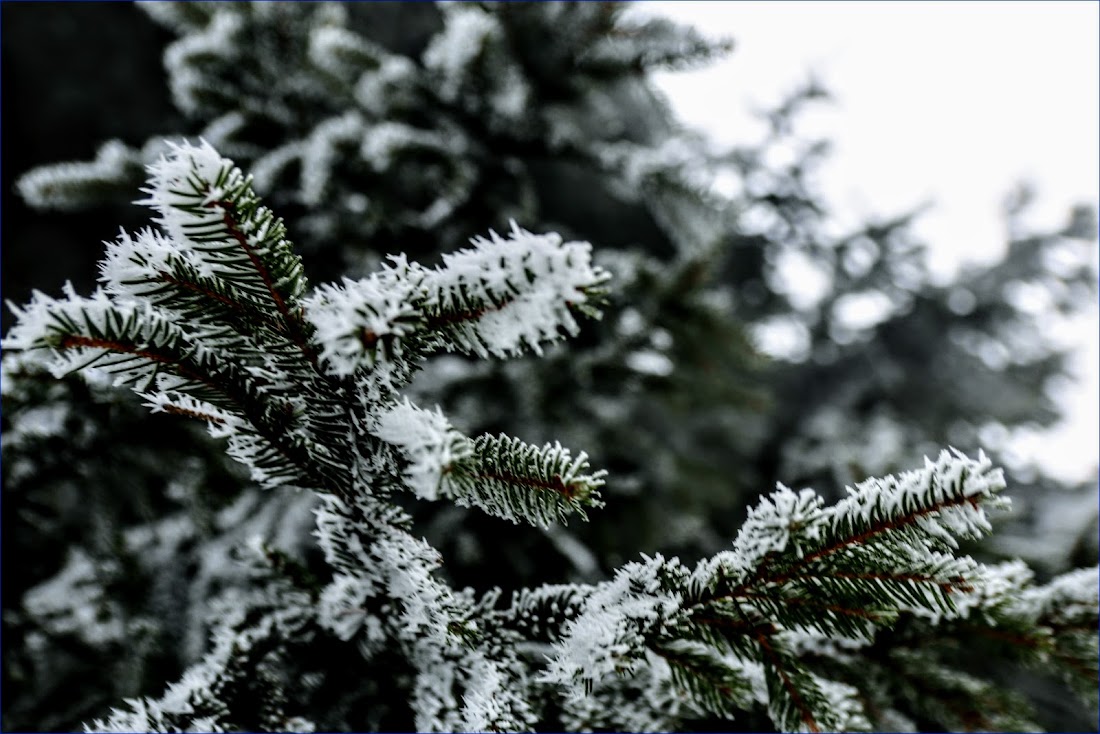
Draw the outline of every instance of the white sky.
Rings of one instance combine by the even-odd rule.
[[[800,131],[832,140],[834,149],[818,180],[841,225],[853,225],[869,215],[889,216],[930,200],[935,206],[921,218],[915,230],[932,248],[938,272],[950,273],[959,261],[990,259],[1002,253],[1006,236],[1001,204],[1014,185],[1027,179],[1039,194],[1026,221],[1038,227],[1061,227],[1072,203],[1100,203],[1100,4],[1093,2],[676,2],[647,2],[635,8],[694,25],[711,36],[733,37],[736,49],[727,59],[697,71],[659,75],[657,81],[683,120],[726,144],[757,141],[764,130],[750,111],[770,107],[813,73],[836,99],[806,117]],[[1028,440],[1021,448],[1069,479],[1094,480],[1100,453],[1100,371],[1096,308],[1079,328],[1081,385],[1066,394],[1067,424],[1043,440]]]

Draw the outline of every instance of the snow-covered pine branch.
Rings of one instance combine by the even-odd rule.
[[[949,665],[959,640],[982,638],[992,654],[1064,670],[1080,689],[1095,688],[1096,572],[1077,572],[1036,588],[1022,566],[987,567],[958,552],[958,540],[977,538],[991,530],[985,509],[1002,507],[1003,476],[988,460],[946,451],[922,469],[859,484],[833,507],[809,488],[796,492],[782,486],[753,509],[731,548],[688,568],[676,558],[643,557],[596,586],[559,585],[516,592],[510,606],[498,607],[499,593],[452,589],[442,577],[442,555],[413,532],[410,514],[388,500],[390,490],[407,489],[420,499],[448,499],[509,520],[544,526],[597,505],[605,474],[557,444],[534,447],[507,436],[467,438],[438,411],[422,410],[399,394],[421,361],[440,349],[506,357],[576,331],[575,313],[593,315],[608,274],[590,263],[590,246],[514,229],[508,239],[494,235],[428,269],[399,256],[370,279],[321,287],[311,296],[281,221],[262,205],[242,172],[206,145],[184,144],[153,166],[148,200],[163,231],[120,236],[100,268],[104,287],[90,298],[35,296],[3,344],[10,350],[50,350],[57,371],[99,367],[136,388],[152,410],[205,421],[264,488],[286,483],[320,492],[316,536],[332,574],[312,585],[278,567],[254,594],[226,593],[227,610],[214,627],[212,651],[159,699],[141,699],[91,726],[104,729],[307,728],[310,722],[294,716],[296,688],[275,682],[293,680],[299,657],[314,644],[352,644],[367,657],[397,656],[408,671],[407,695],[418,729],[527,730],[543,724],[553,728],[669,729],[762,706],[780,730],[877,729],[908,721],[905,712],[953,725],[921,708],[927,699],[881,684],[884,675],[906,683],[927,674],[955,701],[976,709],[1000,703],[994,685]],[[981,719],[998,725],[1019,721],[1010,705]],[[305,681],[343,672],[313,670]]]
[[[419,336],[423,349],[458,351],[482,357],[517,355],[528,349],[541,355],[542,344],[579,331],[574,313],[598,318],[598,303],[610,274],[592,263],[589,243],[565,242],[556,234],[535,235],[514,225],[508,239],[491,232],[491,239],[473,238],[474,248],[444,255],[442,266],[430,270],[396,255],[381,272],[360,281],[321,288],[307,303],[308,316],[318,329],[328,369],[335,374],[351,374],[361,366],[372,367],[380,359],[394,359],[402,355],[402,343]]]
[[[852,728],[854,688],[822,680],[807,670],[791,646],[804,636],[848,640],[858,648],[867,648],[903,616],[927,619],[932,627],[970,617],[975,605],[1004,604],[1011,593],[999,577],[967,556],[954,556],[958,538],[974,538],[991,530],[985,510],[1008,504],[996,494],[1004,488],[1003,478],[984,455],[973,461],[957,452],[944,452],[921,470],[864,482],[851,490],[848,498],[829,508],[812,489],[796,493],[782,486],[751,511],[732,548],[687,570],[678,560],[657,557],[623,567],[612,581],[597,586],[577,615],[565,624],[545,679],[566,686],[571,701],[579,701],[614,674],[632,674],[660,657],[715,715],[724,715],[731,696],[747,695],[751,682],[741,674],[747,664],[762,666],[767,689],[767,704],[773,721],[783,730],[835,730]],[[1096,588],[1091,587],[1085,619],[1096,621]],[[990,618],[974,622],[976,628],[995,629],[998,622]]]
[[[575,511],[585,518],[584,507],[602,507],[597,490],[604,482],[605,471],[589,473],[587,457],[583,452],[575,458],[558,443],[537,447],[507,436],[482,436],[472,441],[456,431],[438,411],[424,411],[405,400],[380,415],[374,435],[397,447],[404,460],[403,478],[407,487],[422,499],[451,498],[460,506],[474,506],[492,515],[514,522],[522,520],[541,527],[564,521]]]
[[[17,191],[29,205],[38,208],[81,209],[113,195],[127,196],[132,194],[134,182],[140,180],[143,170],[143,158],[140,150],[131,149],[119,140],[110,140],[101,145],[93,161],[60,163],[37,168],[23,176],[17,181]]]
[[[281,578],[247,594],[227,594],[220,598],[213,611],[221,618],[212,636],[210,650],[199,663],[191,667],[159,697],[127,700],[128,709],[113,709],[107,718],[94,720],[85,726],[86,731],[109,732],[231,731],[238,730],[313,731],[313,725],[308,719],[286,712],[300,707],[294,700],[294,686],[289,686],[276,675],[264,674],[265,668],[278,662],[281,655],[293,654],[295,646],[306,645],[314,634],[308,594],[290,587]]]
[[[365,429],[380,423],[424,355],[444,347],[486,350],[502,355],[577,331],[573,312],[598,316],[594,305],[609,274],[591,264],[588,243],[564,243],[555,235],[535,236],[516,227],[511,239],[475,240],[478,249],[457,254],[440,269],[427,269],[400,258],[372,279],[326,287],[304,300],[308,286],[281,221],[259,202],[248,177],[206,143],[170,146],[170,153],[151,167],[146,203],[155,210],[162,232],[147,230],[110,242],[100,273],[104,289],[88,300],[69,292],[63,302],[38,293],[4,343],[9,349],[53,348],[56,369],[68,371],[90,365],[115,373],[120,383],[134,383],[160,408],[202,419],[230,439],[230,453],[251,467],[254,478],[270,486],[287,483],[336,491],[342,483],[364,481],[351,467],[361,467],[358,444],[371,442]],[[531,470],[498,475],[498,492],[485,498],[458,479],[451,495],[503,516],[544,525],[563,514],[555,506],[577,508],[594,503],[600,475],[582,475],[583,457],[575,462],[559,446],[532,452],[519,443],[486,438],[471,442],[482,462],[502,462]],[[418,336],[402,351],[405,332]],[[353,376],[349,387],[329,378]],[[557,501],[545,487],[561,485]],[[349,415],[348,402],[359,406]]]
[[[144,232],[134,239],[125,234],[111,248],[101,271],[113,297],[102,291],[90,300],[71,294],[61,303],[39,294],[32,305],[16,312],[20,321],[5,344],[11,349],[53,348],[58,368],[71,369],[99,361],[120,374],[119,381],[139,382],[151,408],[205,420],[230,437],[230,453],[252,467],[254,477],[269,487],[287,481],[350,497],[348,504],[330,495],[335,508],[357,508],[346,537],[322,521],[331,538],[348,538],[342,553],[354,555],[356,547],[373,549],[356,564],[360,572],[376,567],[385,598],[405,611],[390,622],[420,670],[418,704],[424,728],[525,728],[533,723],[527,703],[510,692],[516,672],[507,655],[486,656],[471,669],[462,651],[469,601],[433,578],[438,554],[412,536],[382,507],[367,503],[373,483],[352,473],[347,487],[337,490],[336,475],[364,462],[340,462],[359,426],[376,425],[375,437],[392,441],[399,450],[410,448],[408,420],[383,403],[369,400],[396,386],[389,370],[380,386],[333,382],[315,360],[310,327],[295,306],[306,285],[281,223],[260,205],[243,173],[206,144],[178,146],[152,168],[147,203],[156,210],[163,233]],[[545,493],[535,482],[557,483],[575,506],[596,501],[591,495],[600,478],[582,479],[583,455],[574,462],[560,446],[532,455],[523,445],[501,439],[486,446],[461,437],[491,460],[536,472],[529,482],[517,468],[514,477],[496,477],[497,485],[508,485],[507,502],[483,500],[484,507],[544,525],[547,516],[539,501],[523,503],[521,493]],[[236,636],[272,633],[270,625],[256,632],[223,628],[216,652],[161,701],[137,704],[135,716],[120,714],[101,726],[175,727],[173,716],[210,710],[189,725],[232,725],[231,707],[198,706],[195,699],[217,698],[224,667],[240,664],[249,645],[233,647]],[[466,267],[447,279],[423,270],[423,292],[406,294],[410,305],[432,304],[421,350],[442,338],[432,332],[451,328],[437,297],[446,292],[450,303],[464,303]],[[500,295],[500,289],[527,279],[523,267],[550,275],[553,253],[560,240],[529,236],[511,249],[516,274],[502,273],[500,283],[472,284],[473,298]],[[576,327],[563,298],[585,299],[581,291],[559,285],[539,302],[545,313],[560,313],[566,331]],[[460,677],[467,692],[466,713],[455,719],[459,699],[439,692],[438,676]],[[343,414],[344,435],[335,435],[326,406],[338,403],[359,407],[358,414]],[[382,456],[371,473],[397,478],[401,471]],[[586,258],[578,265],[590,274],[580,287],[598,285],[607,275],[594,275]],[[239,319],[241,311],[264,312],[273,312],[274,325],[259,318]],[[475,332],[490,344],[499,341],[491,324]],[[321,422],[293,421],[298,413],[321,413]],[[424,465],[423,446],[416,445],[409,464]],[[350,577],[343,576],[332,586],[347,595]],[[363,384],[373,380],[368,368],[356,375]],[[349,540],[368,532],[370,545]],[[533,331],[529,344],[551,335]],[[476,492],[460,494],[470,502]]]

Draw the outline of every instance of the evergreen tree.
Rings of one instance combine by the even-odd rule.
[[[396,658],[404,674],[391,681],[407,701],[417,730],[673,729],[762,709],[780,730],[860,730],[932,724],[988,729],[1031,728],[1018,702],[986,681],[958,669],[958,646],[978,637],[998,657],[1015,657],[1062,674],[1086,696],[1096,692],[1096,568],[1072,572],[1039,587],[1021,562],[987,566],[957,552],[959,540],[980,537],[991,528],[985,509],[1003,507],[1004,476],[988,460],[945,451],[921,470],[860,483],[832,507],[811,489],[780,488],[754,507],[730,548],[692,566],[658,555],[624,565],[609,582],[523,588],[502,604],[500,591],[455,590],[440,576],[440,552],[412,532],[412,517],[390,498],[404,490],[425,501],[445,499],[501,519],[544,527],[599,506],[606,473],[556,443],[538,447],[505,435],[466,437],[439,411],[421,408],[399,394],[424,359],[438,350],[505,359],[578,332],[578,316],[596,316],[610,274],[591,262],[591,245],[514,228],[506,239],[494,233],[428,268],[399,255],[368,277],[310,291],[283,224],[260,201],[240,169],[207,145],[177,147],[151,168],[147,200],[158,226],[110,242],[100,268],[101,288],[89,297],[35,295],[4,342],[6,349],[47,353],[54,374],[93,370],[132,388],[152,410],[204,422],[260,488],[276,495],[305,490],[318,495],[316,536],[328,570],[319,577],[256,534],[240,547],[249,583],[226,588],[216,599],[211,648],[159,697],[135,699],[89,728],[111,731],[358,729],[365,722],[353,706],[340,719],[317,701],[348,696],[348,670],[314,654],[341,641],[370,663]],[[59,616],[80,616],[95,600],[73,596],[61,578],[32,599]],[[125,622],[101,610],[93,624],[116,634]]]
[[[320,728],[409,727],[409,682],[454,665],[452,647],[426,652],[422,638],[408,639],[363,620],[342,627],[299,596],[321,590],[373,600],[387,582],[361,576],[361,566],[386,567],[385,548],[355,554],[311,541],[314,510],[334,533],[362,534],[364,548],[410,521],[445,555],[452,583],[517,593],[513,605],[556,605],[571,618],[620,587],[566,585],[605,579],[680,596],[683,566],[662,559],[618,570],[641,550],[713,565],[760,489],[780,480],[821,487],[826,500],[867,476],[900,471],[949,443],[974,452],[991,427],[1053,422],[1058,412],[1041,386],[1064,371],[1065,348],[1043,335],[1044,314],[1005,292],[1040,292],[1050,310],[1070,311],[1091,297],[1093,279],[1080,237],[1094,234],[1083,210],[1064,231],[1017,237],[1003,262],[966,272],[948,286],[933,282],[904,216],[836,236],[808,180],[825,145],[799,140],[793,126],[799,107],[823,95],[813,84],[772,114],[772,135],[757,148],[716,155],[678,127],[645,80],[648,69],[701,62],[724,47],[661,21],[639,21],[612,4],[388,5],[155,3],[143,7],[180,37],[164,54],[173,98],[196,132],[250,169],[307,257],[281,276],[304,294],[299,266],[325,281],[347,272],[375,285],[318,290],[315,334],[298,333],[255,283],[236,317],[221,284],[181,305],[177,283],[126,293],[198,316],[214,294],[235,335],[221,345],[251,370],[260,351],[293,378],[282,418],[257,405],[242,424],[254,450],[270,438],[247,427],[301,419],[306,455],[345,426],[311,414],[311,390],[264,329],[281,331],[341,379],[448,345],[464,354],[430,359],[404,392],[418,404],[438,403],[468,435],[506,433],[536,447],[556,440],[591,451],[594,465],[611,469],[599,522],[537,528],[510,525],[451,505],[398,502],[408,521],[374,507],[342,510],[303,494],[258,491],[270,468],[249,479],[221,456],[220,444],[160,415],[165,431],[150,435],[144,406],[93,380],[46,381],[40,359],[4,355],[4,489],[23,512],[13,546],[33,560],[12,595],[6,580],[5,682],[20,691],[13,711],[35,729],[56,701],[43,682],[53,680],[90,692],[56,727],[99,716],[120,697],[152,694],[192,664],[193,683],[174,690],[249,712],[208,711],[210,722],[245,727],[296,726],[286,705],[315,720],[317,707],[333,712]],[[771,701],[775,725],[797,728],[819,712],[759,686],[741,698],[707,687],[731,665],[785,680],[776,661],[796,653],[817,660],[804,695],[826,701],[820,726],[904,726],[1012,728],[1024,720],[1013,700],[956,659],[949,623],[934,630],[943,648],[910,658],[896,651],[928,631],[905,613],[870,645],[823,653],[774,600],[750,612],[786,628],[769,663],[764,644],[721,652],[679,644],[699,630],[654,637],[641,626],[622,666],[631,675],[562,704],[547,687],[516,695],[549,726],[680,727]],[[470,233],[508,230],[511,218],[597,243],[596,261],[616,276],[601,322],[565,320],[549,301],[542,329],[501,346],[438,313],[419,312],[434,270],[403,259],[378,270],[387,251],[447,269]],[[406,467],[391,474],[418,495],[486,509],[482,484],[440,479],[427,454],[497,451],[538,464],[511,439],[460,440],[445,420],[402,402],[416,436],[376,435],[356,456]],[[38,206],[75,207],[130,193],[167,147],[159,133],[139,150],[114,140],[91,163],[41,168],[20,180],[20,192]],[[1097,561],[1087,514],[1076,535],[1039,553],[1019,528],[1008,551],[1041,564],[1043,577]],[[277,689],[307,672],[321,677],[335,659],[370,682],[342,689],[331,680],[282,704],[248,686]],[[208,652],[208,602],[228,588],[242,620],[215,627],[215,652]],[[1019,608],[1026,573],[1012,565],[988,609]],[[234,656],[239,635],[257,639],[253,607],[276,654],[246,661]],[[793,289],[782,274],[792,262],[818,271],[827,286],[812,297]],[[1039,509],[1056,483],[1018,470],[1008,478]],[[489,515],[549,523],[561,508],[503,504]],[[1046,633],[1041,612],[1015,611],[1024,648]],[[459,699],[437,703],[441,718],[422,725],[475,725]],[[746,338],[787,341],[786,355],[768,362],[752,355]],[[836,607],[867,609],[868,590],[828,588]],[[909,682],[877,692],[867,670],[911,670]],[[259,569],[229,561],[245,539],[259,534]],[[557,629],[518,630],[546,645],[572,639],[556,615]],[[557,323],[582,330],[568,349],[543,343]],[[129,240],[186,270],[187,258],[137,237]],[[778,597],[795,599],[809,587],[791,585],[778,558]],[[185,400],[152,397],[162,412],[204,412]],[[511,663],[486,652],[486,677],[514,675]],[[957,693],[965,703],[947,719],[926,709]],[[504,242],[523,241],[550,258],[552,242],[518,232]],[[847,316],[858,303],[875,305],[878,320],[860,323]],[[721,175],[741,183],[733,196],[718,195],[710,183]],[[861,691],[862,706],[842,704],[838,682]],[[697,699],[678,713],[668,697],[686,689]],[[351,341],[339,325],[377,318]],[[518,351],[543,353],[505,361],[472,358]],[[178,717],[178,699],[143,704]],[[1072,590],[1041,593],[1087,595],[1086,573]],[[794,162],[774,166],[775,152],[794,149]],[[192,246],[168,229],[168,244],[187,252]],[[640,697],[652,703],[634,710],[615,701]],[[356,635],[370,659],[340,642]],[[1054,640],[1081,653],[1087,639]],[[1077,494],[1095,517],[1095,492]],[[238,416],[209,413],[238,430]],[[841,627],[814,632],[833,641]]]

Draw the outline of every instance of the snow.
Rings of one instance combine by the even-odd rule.
[[[555,644],[553,656],[541,680],[565,686],[569,701],[584,698],[587,687],[613,673],[623,674],[634,670],[643,661],[647,634],[657,629],[678,611],[683,597],[663,589],[661,574],[680,569],[678,559],[666,560],[659,554],[642,562],[628,563],[619,570],[612,581],[599,584],[587,600],[581,613],[566,624],[562,641]]]
[[[561,236],[555,233],[536,235],[521,228],[513,221],[511,234],[506,239],[491,230],[489,239],[478,237],[471,240],[474,248],[444,255],[442,267],[427,273],[424,282],[427,305],[444,312],[481,310],[477,319],[458,322],[450,335],[459,349],[483,356],[508,356],[520,353],[524,346],[541,355],[541,342],[560,339],[559,329],[574,336],[580,329],[569,308],[589,301],[586,290],[600,285],[610,276],[591,262],[591,245],[586,242],[562,242]]]
[[[321,345],[321,357],[330,372],[336,375],[350,375],[363,368],[371,369],[381,362],[399,360],[403,354],[403,339],[418,331],[421,318],[413,303],[418,295],[415,277],[405,278],[399,276],[406,268],[403,259],[394,259],[395,266],[358,281],[344,280],[342,286],[326,285],[319,288],[303,303],[306,317],[316,328],[316,341]]]
[[[475,7],[452,4],[448,9],[447,22],[442,32],[435,35],[423,55],[424,67],[438,75],[441,97],[453,101],[458,98],[469,67],[480,55],[489,38],[501,33],[497,21],[488,13]]]
[[[379,438],[399,448],[408,462],[402,476],[407,486],[417,497],[427,500],[438,499],[444,476],[454,464],[472,455],[472,446],[469,440],[454,430],[438,408],[434,411],[425,410],[414,406],[406,399],[378,416],[376,428],[371,432]]]
[[[340,116],[330,118],[315,126],[303,146],[301,157],[300,195],[303,203],[309,206],[321,206],[329,189],[329,182],[335,169],[342,157],[341,151],[355,148],[359,145],[365,130],[365,122],[358,111],[351,110]]]
[[[734,542],[734,550],[746,567],[756,567],[768,553],[783,553],[792,542],[795,554],[801,557],[803,553],[801,545],[804,541],[813,541],[819,537],[823,520],[822,510],[823,500],[813,489],[804,488],[797,493],[780,484],[775,492],[761,499],[755,507],[751,508]]]
[[[129,168],[139,164],[141,156],[119,140],[109,140],[101,146],[92,162],[68,162],[36,168],[19,178],[16,187],[21,197],[33,208],[62,208],[79,207],[83,200],[79,193],[86,185],[95,186],[98,182],[125,180]]]

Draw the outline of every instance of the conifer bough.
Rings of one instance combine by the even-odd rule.
[[[356,645],[365,657],[398,656],[408,668],[408,702],[419,730],[675,729],[764,709],[781,730],[915,729],[925,720],[979,730],[1033,728],[1020,706],[993,683],[959,669],[959,657],[972,646],[1052,671],[1096,704],[1096,569],[1073,572],[1040,586],[1021,562],[988,567],[959,552],[959,541],[977,539],[991,530],[986,510],[1005,507],[1003,474],[986,459],[948,450],[919,470],[860,483],[838,504],[826,507],[814,490],[780,487],[752,510],[730,549],[692,566],[658,555],[624,565],[609,582],[523,589],[503,603],[500,593],[453,589],[440,577],[440,553],[411,532],[411,518],[391,497],[402,489],[426,501],[446,499],[513,522],[545,527],[599,506],[606,475],[558,444],[534,446],[505,435],[467,438],[438,411],[421,408],[400,395],[422,360],[441,350],[481,357],[512,357],[579,331],[577,316],[597,317],[610,275],[591,262],[591,246],[513,227],[507,238],[493,233],[430,269],[397,255],[371,277],[310,290],[282,222],[254,195],[249,178],[206,143],[179,145],[151,168],[147,200],[159,229],[119,235],[101,264],[101,288],[91,297],[35,295],[2,345],[9,350],[48,350],[54,374],[95,369],[143,395],[151,409],[204,421],[263,488],[287,485],[320,493],[315,536],[332,573],[321,582],[294,570],[279,550],[256,541],[243,554],[256,568],[254,587],[226,591],[208,653],[160,696],[138,699],[87,726],[91,731],[310,730],[309,692],[338,669],[291,676],[297,653],[328,639]]]

